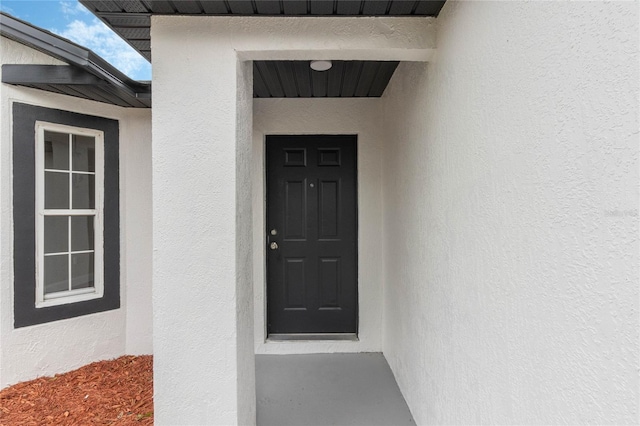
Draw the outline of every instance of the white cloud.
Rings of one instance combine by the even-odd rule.
[[[14,16],[16,16],[16,14],[14,10],[10,7],[5,4],[7,3],[0,2],[0,10]]]
[[[150,69],[149,63],[144,58],[109,28],[95,17],[87,21],[76,19],[66,25],[63,30],[54,30],[52,31],[72,41],[93,51],[113,65],[121,71],[132,78],[139,79],[149,79]],[[61,4],[67,3],[63,1]]]
[[[65,17],[69,18],[76,15],[83,14],[90,14],[89,10],[77,1],[73,0],[60,0],[59,2],[61,10]]]

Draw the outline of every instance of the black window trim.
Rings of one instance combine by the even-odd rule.
[[[119,122],[116,120],[55,109],[13,102],[13,193],[14,249],[14,327],[18,328],[86,315],[120,308],[120,241],[119,180]],[[104,294],[101,298],[47,307],[36,308],[36,188],[35,135],[36,121],[47,122],[104,131],[104,227],[103,231],[104,245]]]

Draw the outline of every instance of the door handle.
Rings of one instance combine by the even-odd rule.
[[[279,247],[277,243],[275,242],[271,242],[270,245],[270,249],[273,250],[277,250]]]

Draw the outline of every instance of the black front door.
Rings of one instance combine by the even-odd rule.
[[[357,223],[356,136],[316,135],[299,136],[267,136],[266,143],[267,189],[267,321],[269,334],[321,333],[357,333]]]

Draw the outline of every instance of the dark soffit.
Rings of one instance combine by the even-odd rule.
[[[2,68],[2,83],[18,85],[71,96],[127,107],[147,108],[151,106],[151,83],[132,80],[93,52],[66,39],[4,13],[0,13],[0,35],[37,50],[68,64],[58,66],[14,64],[4,64]]]
[[[334,61],[331,70],[320,72],[311,70],[309,61],[253,61],[254,98],[341,97],[380,97],[383,93],[399,62],[395,61]]]

